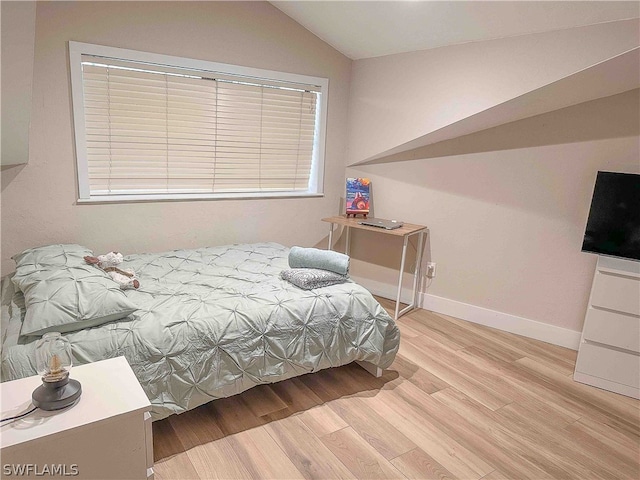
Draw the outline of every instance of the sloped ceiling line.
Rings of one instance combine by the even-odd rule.
[[[350,164],[352,166],[419,159],[420,150],[429,145],[467,135],[494,127],[596,99],[614,95],[640,87],[640,46],[632,49],[521,95],[471,115],[391,149]]]

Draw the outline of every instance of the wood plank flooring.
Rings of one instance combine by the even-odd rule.
[[[402,335],[400,351],[393,365],[378,379],[354,364],[255,388],[234,397],[217,400],[186,413],[153,423],[156,479],[327,479],[340,478],[375,479],[381,478],[498,480],[507,479],[640,479],[640,401],[574,382],[572,376],[576,355],[574,351],[422,310],[416,310],[398,320]],[[394,302],[378,299],[391,312]]]

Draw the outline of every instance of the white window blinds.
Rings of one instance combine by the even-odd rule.
[[[82,96],[84,123],[84,152],[78,152],[78,160],[84,153],[86,178],[90,197],[121,195],[203,194],[276,192],[313,192],[314,168],[318,168],[317,154],[321,89],[317,86],[219,73],[133,62],[88,55],[81,55]]]

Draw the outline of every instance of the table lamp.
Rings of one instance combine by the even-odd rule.
[[[69,378],[69,372],[72,366],[71,344],[67,338],[61,336],[60,332],[48,332],[37,343],[35,348],[37,371],[42,377],[42,385],[35,389],[32,394],[33,405],[43,410],[58,410],[71,405],[81,396],[81,384],[76,380]]]

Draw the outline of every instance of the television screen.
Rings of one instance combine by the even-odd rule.
[[[605,172],[600,171],[597,175],[583,242],[582,251],[631,259],[640,260],[640,174]]]

